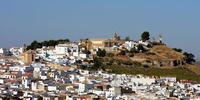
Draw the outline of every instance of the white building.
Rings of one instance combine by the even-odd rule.
[[[26,79],[22,79],[22,83],[21,83],[24,88],[28,89],[30,86],[30,81]]]
[[[76,100],[76,97],[67,95],[66,98],[66,100]]]
[[[55,85],[48,85],[48,87],[47,87],[49,91],[56,91],[57,90],[57,86]]]
[[[137,47],[138,43],[134,41],[126,41],[125,44],[125,48],[130,51],[132,48],[136,48],[137,50]]]
[[[0,55],[5,56],[10,56],[11,54],[10,50],[5,48],[0,48]]]
[[[31,90],[34,91],[38,91],[38,83],[36,82],[31,82]]]
[[[109,88],[110,95],[112,96],[116,96],[121,95],[121,88],[119,87],[113,87]]]
[[[144,41],[144,43],[141,39],[139,42],[138,40],[138,43],[143,45],[146,46],[149,44],[149,41]]]
[[[146,85],[150,85],[155,82],[155,78],[144,77],[139,75],[136,76],[132,78],[131,77],[131,82],[135,83],[136,85],[141,84]]]
[[[55,59],[57,58],[61,58],[67,55],[68,56],[78,56],[79,54],[79,49],[77,44],[73,43],[68,43],[66,44],[59,44],[54,47],[56,48],[50,47],[52,48],[48,47],[43,47],[41,51],[44,58],[45,57],[50,56],[50,57]]]
[[[91,89],[93,88],[93,84],[89,84],[79,83],[79,86],[78,91],[81,92],[86,92]]]
[[[0,84],[4,84],[4,79],[0,78]]]

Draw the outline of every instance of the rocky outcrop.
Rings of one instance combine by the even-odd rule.
[[[150,61],[152,62],[151,65],[154,65],[158,67],[167,66],[172,66],[172,67],[184,65],[184,61],[182,60],[152,60],[154,61]]]

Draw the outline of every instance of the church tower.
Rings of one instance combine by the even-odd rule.
[[[24,43],[22,46],[22,53],[25,53],[26,51],[26,45]]]
[[[113,36],[113,37],[116,41],[118,37],[116,33],[116,31]]]

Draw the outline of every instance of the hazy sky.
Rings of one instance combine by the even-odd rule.
[[[132,39],[139,40],[141,33],[145,31],[149,31],[151,36],[157,38],[158,34],[162,33],[164,43],[171,47],[181,48],[185,51],[193,53],[196,57],[200,57],[200,15],[200,0],[97,0],[31,0],[0,0],[0,47],[5,47],[20,46],[24,43],[29,44],[34,40],[36,40],[40,42],[44,40],[66,38],[70,39],[72,41],[77,41],[81,38],[90,38],[95,37],[112,38],[114,31],[123,38],[128,35]]]

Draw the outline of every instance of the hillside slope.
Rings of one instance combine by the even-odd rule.
[[[168,59],[173,60],[182,60],[184,58],[184,54],[183,56],[180,52],[177,52],[170,48],[165,45],[158,45],[154,46],[154,47],[150,49],[150,51],[156,53],[159,57],[159,58],[163,59],[167,59],[170,60]]]
[[[184,63],[184,55],[180,54],[182,53],[177,52],[170,48],[165,45],[157,45],[153,46],[153,48],[150,48],[148,52],[142,53],[136,53],[131,59],[134,61],[139,61],[141,63],[146,64],[150,66],[165,67],[169,68],[167,67],[182,66]]]

